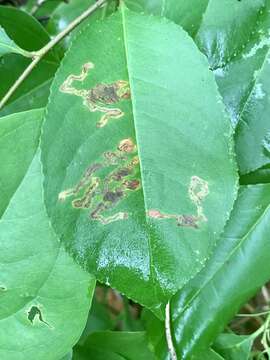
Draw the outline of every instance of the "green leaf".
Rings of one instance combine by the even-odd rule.
[[[144,323],[149,344],[149,347],[154,354],[155,352],[156,359],[161,360],[168,360],[170,357],[168,350],[168,347],[165,334],[165,325],[164,321],[161,321],[157,318],[151,312],[144,309],[142,316]],[[199,357],[194,358],[194,360],[224,360],[224,358],[218,353],[212,349],[208,349],[200,353]],[[223,346],[223,342],[221,346],[219,342],[218,344],[221,348]]]
[[[210,0],[197,0],[194,5],[194,1],[186,0],[177,0],[179,1],[171,0],[125,0],[125,3],[131,10],[139,12],[145,12],[147,13],[165,17],[173,21],[177,24],[181,25],[191,36],[195,36],[200,26],[204,12],[206,11],[209,1]]]
[[[0,57],[6,54],[11,53],[16,53],[27,57],[31,57],[31,55],[26,51],[22,49],[11,39],[9,37],[6,33],[4,29],[0,26]]]
[[[63,360],[72,360],[73,356],[73,352],[71,350],[70,352],[60,359]]]
[[[243,336],[232,334],[220,334],[216,340],[213,347],[218,353],[223,355],[225,360],[250,360],[250,354],[253,341],[252,336]]]
[[[157,360],[168,360],[169,353],[168,352],[168,348],[165,335],[165,323],[156,317],[153,313],[148,310],[144,308],[142,314],[142,318],[145,328],[148,341],[148,345],[151,350],[155,355]]]
[[[29,124],[36,115],[36,120],[31,126],[36,125],[37,133],[43,113],[42,110],[15,114],[0,120],[0,149],[1,155],[11,139],[11,133],[16,135],[13,139],[13,145],[19,157],[16,162],[13,154],[6,153],[5,161],[1,161],[1,184],[10,181],[13,185],[13,189],[9,191],[10,197],[0,220],[0,358],[11,360],[61,359],[77,341],[84,327],[86,320],[95,284],[95,279],[81,269],[65,251],[51,228],[44,206],[43,199],[41,164],[38,151],[28,166],[30,154],[33,147],[28,129],[33,132]],[[10,171],[2,175],[3,162],[11,163]],[[28,158],[21,166],[19,150],[25,153]],[[29,139],[31,151],[24,146],[24,151],[19,147]],[[0,194],[1,200],[6,192],[5,187],[0,187]]]
[[[195,40],[200,49],[207,57],[211,67],[215,72],[218,85],[234,124],[238,124],[236,131],[236,150],[240,171],[243,174],[253,171],[269,163],[270,157],[270,144],[268,119],[267,115],[270,107],[270,102],[268,94],[270,90],[269,75],[269,49],[270,41],[269,37],[270,25],[270,2],[263,0],[255,0],[242,1],[226,0],[216,1],[210,0],[202,18]]]
[[[145,332],[114,332],[107,331],[103,332],[97,332],[90,335],[82,346],[75,346],[73,353],[73,360],[89,360],[87,359],[95,360],[118,360],[122,359],[129,360],[138,360],[138,352],[140,360],[155,360],[154,356],[148,347],[147,338]]]
[[[16,114],[10,116],[4,117],[0,119],[0,158],[5,160],[0,162],[0,190],[1,194],[0,211],[0,218],[25,175],[36,151],[38,145],[40,133],[40,128],[43,115],[43,109],[24,112],[19,116]]]
[[[233,212],[222,239],[219,243],[213,255],[200,274],[199,274],[173,298],[171,305],[172,313],[172,324],[175,342],[180,359],[188,359],[192,356],[196,356],[209,347],[228,322],[245,302],[254,295],[259,288],[270,278],[270,270],[269,266],[270,254],[269,232],[270,228],[270,184],[241,187]]]
[[[47,31],[53,36],[55,36],[62,31],[75,19],[87,9],[90,5],[95,3],[95,0],[71,0],[67,2],[61,2],[54,11],[50,17],[50,19],[46,27]],[[106,16],[110,14],[114,11],[116,7],[115,0],[110,0],[107,4],[93,13],[88,20],[87,20],[73,30],[70,35],[65,37],[62,45],[66,50],[72,39],[76,36],[83,27],[88,26],[85,24],[94,22],[98,19],[102,19]]]
[[[168,298],[202,268],[227,220],[237,192],[237,178],[231,139],[231,128],[218,93],[214,79],[203,56],[198,52],[191,40],[182,29],[166,20],[132,13],[122,6],[121,11],[102,22],[96,22],[83,30],[71,47],[53,84],[44,127],[42,145],[45,180],[45,199],[49,215],[56,232],[75,259],[91,272],[95,273],[100,281],[109,284],[128,296],[161,314]],[[75,75],[86,80],[68,85]],[[86,99],[91,88],[94,95],[89,103]],[[105,93],[117,87],[119,92],[110,95]],[[176,39],[173,44],[167,39]]]
[[[113,320],[111,319],[110,314],[108,310],[108,307],[96,301],[95,297],[93,297],[93,299],[90,312],[87,320],[86,325],[78,343],[79,345],[83,344],[86,339],[91,333],[99,331],[112,330],[114,329],[115,325]]]
[[[46,105],[49,93],[49,87],[53,76],[59,64],[58,52],[54,50],[46,55],[21,85],[17,89],[5,107],[0,112],[1,116],[30,109],[43,107]],[[49,35],[37,20],[28,14],[18,9],[5,6],[0,6],[0,24],[4,27],[8,34],[20,47],[29,51],[33,51],[38,50],[48,43],[50,39]],[[23,57],[17,54],[6,54],[0,60],[0,98],[2,98],[29,64],[31,60]]]
[[[253,184],[270,183],[270,164],[269,164],[255,171],[241,176],[240,181],[241,184],[244,185]]]
[[[267,116],[270,106],[269,94],[270,90],[269,73],[270,69],[269,62],[269,49],[270,41],[269,37],[270,25],[270,3],[264,0],[248,1],[221,0],[221,1],[209,1],[207,9],[203,16],[203,20],[194,40],[208,58],[211,67],[215,72],[218,85],[234,124],[238,124],[236,130],[236,150],[240,172],[244,174],[255,170],[269,163],[270,159],[270,142],[269,133],[270,129]]]
[[[63,0],[47,0],[37,3],[37,1],[35,0],[29,0],[21,6],[19,7],[23,10],[29,13],[34,16],[36,17],[34,18],[40,19],[41,22],[46,24],[51,16],[53,12],[57,7]]]
[[[211,67],[214,71],[219,88],[234,125],[238,124],[236,131],[236,149],[240,171],[243,175],[270,163],[270,129],[268,121],[268,115],[270,107],[270,84],[269,80],[270,70],[269,60],[270,2],[263,0],[248,0],[244,1],[228,0],[213,1],[215,0],[201,1],[195,7],[192,1],[168,1],[157,0],[153,1],[141,0],[137,1],[127,0],[131,7],[168,17],[184,27],[194,39],[199,48],[207,57]]]

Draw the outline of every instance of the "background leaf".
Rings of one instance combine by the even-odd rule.
[[[13,160],[13,154],[7,154],[5,160],[13,164],[10,173],[5,172],[5,176],[15,185],[25,169],[25,175],[17,185],[16,191],[10,192],[10,199],[0,220],[0,358],[4,360],[45,359],[59,359],[66,354],[79,338],[85,324],[95,284],[94,278],[80,269],[66,253],[51,228],[44,207],[42,195],[42,177],[40,160],[37,152],[28,168]],[[27,130],[28,117],[32,118],[36,116],[36,128],[38,129],[43,111],[33,111],[14,115],[1,119],[0,126],[2,135],[5,130],[7,137],[21,127]],[[14,148],[20,142],[24,142],[30,137],[25,130],[20,138],[14,137]],[[0,149],[6,148],[6,139],[4,135],[0,138]],[[1,200],[5,189],[1,188],[0,192]],[[6,125],[6,121],[11,126],[2,128],[2,124]],[[1,182],[5,178],[1,171]],[[27,156],[27,146],[24,152]]]
[[[82,346],[76,346],[73,353],[73,360],[85,360],[89,359],[94,360],[104,359],[109,360],[118,360],[122,359],[129,360],[137,360],[138,358],[141,360],[154,360],[154,356],[149,349],[145,332],[111,332],[108,331],[104,332],[97,332],[90,335]]]
[[[43,108],[23,113],[19,116],[16,114],[1,118],[0,121],[0,140],[1,144],[0,149],[0,158],[6,160],[0,162],[0,190],[1,194],[0,211],[0,218],[9,202],[24,177],[36,151],[39,142],[40,130],[43,114]]]
[[[59,64],[59,56],[54,50],[46,55],[23,83],[16,91],[10,99],[6,106],[0,111],[0,115],[7,115],[13,113],[41,107],[46,105],[49,93],[49,89],[52,78]],[[38,50],[50,41],[49,35],[46,31],[36,19],[28,14],[18,9],[4,6],[0,6],[0,23],[5,29],[8,35],[21,47],[29,51]],[[31,60],[23,57],[17,54],[7,54],[0,59],[0,97],[1,99],[25,69]]]
[[[20,54],[24,56],[28,56],[28,53],[19,47],[13,40],[9,38],[4,29],[0,26],[0,56],[2,56],[9,53],[16,53]]]
[[[78,16],[86,10],[92,3],[94,4],[96,0],[70,0],[68,3],[64,2],[60,3],[53,12],[48,23],[46,27],[47,31],[53,36],[57,35],[59,33],[71,22]],[[113,12],[116,8],[116,0],[110,0],[107,4],[93,13],[89,19],[88,19],[73,30],[70,35],[65,37],[61,45],[66,51],[71,41],[80,31],[83,27],[87,26],[88,23],[92,23],[98,19],[104,19],[108,15]]]
[[[99,280],[111,285],[136,301],[153,309],[161,315],[160,308],[174,292],[192,277],[203,266],[229,215],[237,190],[237,178],[231,140],[231,129],[211,74],[205,61],[186,34],[178,26],[158,18],[142,16],[122,8],[122,11],[106,20],[86,27],[70,49],[55,79],[47,112],[42,144],[45,179],[45,194],[47,208],[57,233],[78,262],[96,274]],[[117,207],[103,216],[113,216],[119,212],[129,212],[129,218],[124,221],[115,221],[105,225],[89,219],[91,210],[74,209],[71,204],[72,196],[63,201],[58,201],[58,197],[79,182],[87,168],[93,164],[103,162],[106,152],[114,152],[121,141],[131,139],[137,146],[140,159],[141,172],[134,175],[141,184],[141,189],[130,193]],[[99,112],[91,112],[83,103],[82,98],[58,90],[70,74],[81,74],[83,65],[90,62],[96,66],[83,83],[75,86],[81,89],[91,89],[98,83],[112,83],[118,80],[130,81],[132,101],[126,99],[117,104],[124,114],[123,118],[109,120],[107,125],[99,128],[96,124],[103,115]],[[177,226],[176,219],[157,219],[146,216],[152,208],[167,214],[196,214],[196,207],[188,195],[189,187],[194,175],[196,180],[209,183],[209,194],[205,200],[204,209],[208,221],[202,222],[197,229],[190,226]],[[116,166],[105,166],[101,178],[107,176]],[[176,39],[174,47],[167,39]]]
[[[172,0],[125,0],[125,4],[133,11],[144,12],[168,18],[169,19],[182,26],[191,36],[195,36],[200,26],[204,12],[206,11],[209,1],[210,0],[180,0],[176,1]]]
[[[176,2],[169,0],[165,1],[157,0],[153,1],[147,0],[136,1],[128,0],[128,4],[132,8],[165,16],[183,26],[193,37],[200,50],[207,56],[210,66],[215,74],[218,86],[232,121],[236,127],[236,150],[240,172],[244,174],[251,172],[269,163],[270,157],[270,128],[268,123],[269,103],[269,69],[270,21],[270,3],[265,0],[249,0],[245,1],[227,0],[213,1],[213,0],[193,2],[184,0]]]
[[[198,355],[212,343],[228,322],[243,304],[254,295],[257,291],[270,277],[269,262],[270,247],[268,239],[270,210],[269,212],[270,184],[242,187],[230,220],[226,228],[223,238],[219,243],[213,255],[204,269],[181,291],[172,299],[172,312],[173,326],[178,354],[183,359]]]
[[[220,334],[214,344],[214,348],[218,353],[223,355],[225,360],[246,360],[250,359],[251,348],[252,346],[253,340],[252,336],[243,336],[232,334]]]

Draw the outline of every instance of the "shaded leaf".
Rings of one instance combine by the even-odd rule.
[[[68,2],[63,2],[59,4],[52,14],[48,23],[46,27],[47,31],[53,36],[57,35],[59,33],[65,29],[69,23],[70,23],[77,17],[87,9],[90,5],[95,3],[95,0],[71,0]],[[72,38],[78,34],[81,29],[86,26],[87,23],[92,23],[98,19],[102,19],[114,11],[116,7],[116,0],[110,0],[107,4],[93,13],[90,18],[74,29],[68,37],[67,35],[61,45],[66,49],[70,43]]]
[[[207,8],[209,0],[177,0],[179,1],[171,0],[125,0],[125,3],[131,10],[139,12],[145,12],[147,13],[165,17],[173,21],[177,24],[181,25],[191,36],[195,36],[200,26],[203,16],[203,15]]]
[[[161,311],[170,296],[201,269],[220,234],[229,215],[237,191],[237,178],[231,139],[231,129],[212,76],[205,61],[183,30],[166,20],[135,14],[122,7],[120,12],[101,22],[97,22],[85,28],[70,49],[55,79],[47,112],[42,141],[46,204],[53,226],[67,248],[77,261],[104,282],[157,312],[161,316]],[[118,86],[120,91],[115,95],[107,95],[103,88],[108,90]],[[85,81],[70,84],[75,74]],[[94,94],[86,107],[88,94]],[[173,47],[169,39],[176,39]]]
[[[17,53],[24,56],[29,57],[30,57],[30,54],[26,51],[20,48],[13,40],[9,38],[4,29],[0,26],[0,57],[6,54],[11,53]]]
[[[243,336],[232,334],[220,334],[213,345],[214,349],[224,356],[224,359],[229,360],[246,360],[250,359],[250,354],[253,341],[252,336]]]
[[[122,359],[129,360],[154,360],[154,356],[149,349],[145,332],[111,332],[107,331],[105,332],[97,332],[90,335],[82,346],[77,346],[74,348],[73,357],[74,360],[85,360],[89,359],[94,360],[118,360]]]
[[[270,165],[267,165],[255,171],[241,176],[240,181],[241,185],[255,184],[270,183]]]
[[[155,352],[156,359],[161,360],[171,360],[171,358],[168,349],[165,333],[165,323],[154,316],[151,312],[144,309],[143,314],[143,319],[149,344],[149,347],[154,354]],[[214,350],[210,348],[201,352],[200,352],[199,356],[194,358],[194,360],[222,360],[224,359],[221,355],[216,349]],[[222,346],[218,343],[221,348]],[[223,334],[219,335],[222,336]]]
[[[0,115],[7,115],[14,112],[18,112],[46,106],[49,93],[49,89],[50,83],[59,64],[59,58],[57,52],[54,50],[46,55],[26,79],[17,89],[5,107],[0,111]],[[4,6],[0,6],[0,23],[5,29],[7,33],[20,47],[29,51],[33,51],[38,50],[50,41],[50,37],[46,31],[36,19],[28,14],[18,9]],[[2,98],[29,64],[31,60],[23,57],[17,54],[6,54],[0,60],[0,98]]]
[[[222,239],[219,243],[213,255],[204,269],[181,291],[174,297],[171,305],[172,309],[173,328],[178,354],[182,359],[189,359],[209,347],[228,322],[245,302],[254,295],[257,291],[270,277],[269,263],[270,259],[270,245],[268,237],[270,224],[269,220],[270,214],[269,206],[270,200],[270,184],[241,187],[233,212]]]
[[[0,220],[0,358],[11,360],[37,360],[58,359],[65,355],[77,341],[85,324],[95,284],[95,279],[78,267],[61,246],[51,227],[44,207],[43,200],[41,164],[38,151],[28,167],[14,160],[14,155],[6,154],[5,162],[12,161],[13,166],[9,173],[5,171],[5,176],[15,185]],[[38,131],[43,111],[32,111],[18,114],[1,119],[0,126],[2,135],[6,131],[7,137],[20,130],[20,125],[25,130],[20,138],[14,138],[14,148],[20,142],[25,143],[24,136],[29,139],[24,123],[30,122],[32,118],[36,116],[36,127]],[[6,139],[4,135],[0,139],[0,151],[6,147]],[[2,200],[5,189],[1,188],[0,195]],[[21,178],[24,170],[25,174],[19,184],[17,179]],[[26,156],[29,151],[25,145]],[[1,181],[5,179],[1,172]],[[10,126],[6,127],[6,121]]]
[[[108,308],[96,301],[95,297],[93,297],[92,305],[91,308],[87,321],[86,325],[78,343],[79,345],[83,344],[86,339],[91,333],[99,331],[112,330],[113,330],[114,324],[111,318],[110,319],[110,314],[108,310]]]
[[[157,359],[162,360],[170,360],[170,356],[168,350],[165,333],[165,323],[156,317],[153,313],[146,309],[144,309],[142,315],[142,320],[143,320],[149,345],[148,345],[151,350],[155,355]]]

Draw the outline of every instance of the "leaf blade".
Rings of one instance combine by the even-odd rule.
[[[47,208],[56,230],[69,250],[79,262],[98,275],[99,280],[110,284],[137,301],[160,313],[170,295],[201,268],[226,220],[234,199],[237,188],[237,177],[230,137],[230,128],[215,85],[204,59],[196,50],[187,36],[179,27],[166,21],[135,14],[122,7],[121,11],[105,21],[96,23],[83,31],[69,52],[52,87],[52,94],[44,127],[42,149],[45,178],[45,195]],[[110,222],[102,223],[104,214],[96,220],[94,207],[87,211],[87,206],[71,198],[75,184],[81,184],[86,169],[94,169],[101,183],[116,164],[108,166],[107,154],[118,157],[122,142],[132,149],[128,156],[136,156],[137,148],[141,167],[134,169],[133,185],[141,184],[141,188],[128,194],[121,188],[126,196],[115,212],[108,210]],[[104,127],[100,125],[100,119],[103,115],[92,109],[93,103],[86,105],[85,91],[94,91],[114,82],[130,83],[132,101],[128,100],[129,94],[125,93],[120,105],[122,114],[118,119],[111,119]],[[208,196],[207,213],[209,221],[194,231],[202,217],[177,215],[181,203],[185,214],[196,213],[196,207],[189,195],[193,196],[193,186],[202,188],[202,198]],[[167,67],[170,60],[173,70],[182,60],[185,71],[190,67],[190,61],[194,65],[192,73],[177,75]],[[216,216],[216,198],[225,194],[229,200]],[[78,93],[67,84],[75,77],[84,81]],[[176,37],[183,47],[170,48],[167,40],[169,35]],[[212,95],[211,114],[201,96],[202,92]],[[209,142],[215,149],[214,160],[218,166],[209,165]],[[213,121],[218,132],[217,136],[212,136],[207,128],[207,121]],[[164,48],[165,57],[153,49],[153,39]],[[207,166],[211,166],[211,192],[209,196],[205,179],[209,178]],[[227,179],[218,180],[224,168],[228,168]],[[54,118],[57,114],[64,113],[67,106],[69,111],[56,122]],[[159,59],[159,71],[154,78],[150,73],[158,64]],[[90,51],[83,46],[89,42],[97,44]],[[199,125],[202,133],[198,140],[194,134]],[[128,209],[129,219],[119,219]],[[189,113],[190,102],[195,106],[193,112]],[[85,207],[77,211],[71,205],[75,205]],[[164,137],[164,132],[172,140],[168,143]],[[114,71],[108,72],[108,60]],[[197,156],[201,145],[201,159]],[[99,195],[107,199],[107,192]],[[148,33],[143,30],[148,23]],[[193,83],[197,82],[199,87],[195,89]],[[113,53],[117,54],[112,58],[107,55]],[[97,167],[104,175],[98,175]],[[160,178],[163,189],[159,190]],[[81,119],[74,121],[79,113]],[[162,27],[164,35],[157,29]],[[92,202],[99,201],[97,195]],[[117,215],[118,221],[111,221]],[[103,108],[107,102],[103,98]],[[78,68],[75,74],[74,63]],[[186,58],[181,57],[184,50]],[[174,156],[175,151],[181,159]],[[192,128],[190,134],[186,128]],[[200,240],[204,235],[204,244]],[[183,254],[180,260],[177,254]],[[177,201],[174,194],[179,194]]]
[[[21,167],[16,166],[5,174],[10,182],[15,175],[21,179],[13,183],[10,199],[4,210],[0,220],[1,273],[0,278],[0,357],[4,359],[36,359],[61,358],[77,341],[83,329],[87,316],[95,284],[95,279],[78,267],[60,245],[58,240],[52,230],[46,213],[43,201],[41,164],[38,153],[33,155],[29,165]],[[27,121],[30,111],[3,118],[0,122],[0,133],[11,134],[13,126],[13,132]],[[32,114],[41,120],[44,112],[34,110]],[[0,139],[0,152],[6,145],[3,135]],[[15,149],[18,139],[14,138],[13,144]],[[0,193],[2,199],[5,189],[1,188]],[[25,146],[25,154],[30,151]],[[39,124],[36,120],[36,128],[39,129]],[[4,180],[2,171],[0,181]],[[30,135],[25,132],[26,139]],[[3,119],[7,120],[8,127]],[[13,119],[17,117],[18,122]]]

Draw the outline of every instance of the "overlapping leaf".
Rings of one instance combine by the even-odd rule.
[[[169,21],[132,13],[122,6],[120,11],[105,21],[92,24],[84,29],[69,51],[55,79],[47,112],[42,141],[46,205],[54,228],[66,247],[81,264],[103,281],[158,312],[170,296],[202,267],[225,224],[235,198],[237,179],[231,140],[231,130],[212,76],[205,61],[183,30]]]

